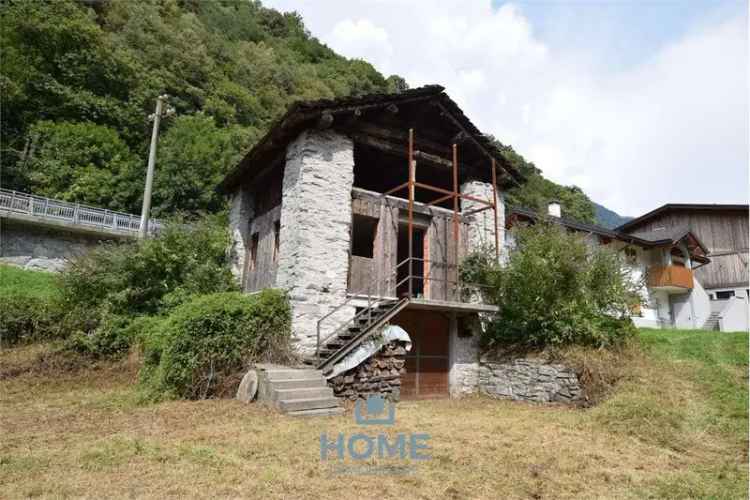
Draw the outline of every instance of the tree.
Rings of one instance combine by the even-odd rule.
[[[42,196],[50,196],[69,201],[109,207],[114,210],[137,212],[137,203],[139,198],[143,167],[139,159],[128,147],[115,130],[108,127],[87,122],[63,122],[39,121],[30,130],[31,143],[28,160],[20,171],[31,191]]]
[[[633,307],[641,302],[642,283],[632,280],[620,254],[605,247],[588,245],[582,234],[568,232],[559,225],[540,222],[532,226],[514,230],[515,249],[511,253],[507,265],[499,266],[489,253],[481,252],[468,256],[461,267],[462,279],[467,282],[487,285],[485,299],[499,308],[499,313],[485,331],[484,340],[487,344],[511,344],[531,348],[568,345],[611,346],[619,343],[635,331],[629,316]]]
[[[217,192],[216,187],[231,167],[239,161],[241,153],[248,147],[246,131],[242,127],[219,128],[212,117],[199,113],[195,115],[177,117],[160,139],[154,185],[153,203],[155,216],[167,216],[176,211],[192,214],[203,212],[213,213],[221,210],[224,205],[224,197]]]

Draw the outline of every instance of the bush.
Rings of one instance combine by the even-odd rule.
[[[533,226],[513,231],[518,246],[511,253],[507,265],[501,267],[484,254],[469,256],[461,266],[463,281],[487,285],[485,300],[500,307],[499,313],[486,330],[484,339],[487,344],[513,344],[533,349],[568,345],[607,346],[618,344],[636,332],[629,316],[631,309],[642,300],[639,293],[643,285],[632,281],[620,254],[605,247],[588,245],[582,235],[567,232],[557,225],[539,223]]]
[[[88,332],[80,330],[74,331],[66,341],[64,346],[65,350],[70,351],[93,358],[115,358],[125,354],[134,343],[162,320],[157,316],[141,316],[133,319],[124,316],[110,315],[99,321],[95,329]]]
[[[149,398],[176,397],[199,399],[220,395],[228,380],[245,370],[249,361],[284,361],[290,358],[290,337],[291,311],[285,295],[277,290],[265,290],[253,296],[232,292],[198,296],[176,308],[161,322],[146,334],[143,340],[144,364],[141,375],[141,382]]]
[[[0,296],[0,346],[5,347],[12,345],[54,338],[58,333],[59,310],[56,304],[48,298],[20,295]]]
[[[61,275],[61,304],[66,312],[64,320],[65,328],[72,336],[68,346],[72,350],[94,356],[111,356],[124,353],[134,337],[130,329],[133,318],[164,315],[196,294],[229,291],[237,288],[227,264],[226,250],[229,236],[223,217],[213,216],[190,224],[169,224],[158,237],[138,242],[103,245],[71,262]]]
[[[106,307],[113,314],[137,315],[142,314],[155,314],[180,304],[182,298],[198,293],[208,293],[234,290],[236,286],[227,265],[226,249],[230,240],[226,222],[220,217],[210,217],[189,225],[176,223],[167,225],[166,229],[157,237],[138,242],[104,245],[73,261],[61,275],[62,299],[69,308],[75,310]]]

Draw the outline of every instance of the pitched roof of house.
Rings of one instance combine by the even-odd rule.
[[[683,226],[647,231],[637,231],[630,233],[621,233],[638,238],[645,241],[648,241],[655,245],[668,244],[672,244],[676,243],[689,235],[693,235],[695,237],[696,241],[705,253],[708,253],[708,249],[704,245],[690,230],[687,226]]]
[[[626,233],[616,229],[612,230],[599,225],[587,223],[564,217],[554,217],[542,214],[525,207],[511,207],[508,211],[510,224],[514,215],[534,220],[542,219],[576,231],[584,232],[637,245],[645,248],[649,248],[673,245],[684,239],[688,239],[691,252],[696,259],[701,262],[709,262],[705,255],[709,252],[701,240],[686,227],[679,227],[668,230],[646,231],[642,232]],[[703,255],[693,251],[695,247],[700,248]]]
[[[227,175],[219,186],[222,191],[227,192],[240,183],[244,176],[258,170],[302,131],[316,124],[325,114],[333,116],[346,113],[361,113],[374,109],[385,109],[393,105],[404,105],[418,103],[433,103],[440,108],[442,114],[476,146],[488,157],[496,160],[500,173],[504,172],[515,182],[522,182],[524,178],[503,156],[500,150],[485,136],[475,126],[452,99],[444,91],[444,87],[437,85],[429,85],[390,94],[377,93],[355,97],[301,101],[294,102],[282,117],[276,120],[268,131]]]
[[[749,204],[680,204],[670,203],[661,206],[643,215],[633,219],[615,228],[618,231],[626,231],[635,227],[663,213],[671,211],[743,211],[748,212]]]

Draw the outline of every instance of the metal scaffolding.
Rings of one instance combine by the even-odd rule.
[[[408,181],[389,190],[383,195],[390,195],[407,188],[408,192],[408,297],[413,299],[413,261],[413,239],[415,188],[420,188],[440,194],[441,196],[425,204],[431,206],[453,199],[453,237],[456,259],[456,273],[455,282],[458,286],[460,281],[459,277],[458,260],[460,252],[460,243],[459,200],[464,199],[485,205],[462,215],[473,215],[492,208],[494,219],[494,234],[496,258],[499,258],[498,214],[497,205],[497,184],[496,163],[494,158],[491,159],[491,172],[493,200],[485,200],[469,195],[460,193],[458,183],[459,179],[458,152],[457,144],[452,144],[452,175],[453,187],[452,191],[428,184],[416,181],[416,165],[414,145],[414,129],[409,129],[407,158],[408,164]],[[422,277],[425,281],[431,279]]]

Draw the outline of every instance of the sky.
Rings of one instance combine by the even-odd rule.
[[[403,75],[411,87],[439,83],[481,130],[510,145],[557,183],[580,186],[593,200],[623,215],[637,216],[665,203],[748,203],[748,30],[747,5],[744,1],[654,0],[549,0],[510,2],[493,0],[264,0],[264,5],[301,14],[311,33],[343,56],[367,60],[385,75]]]

